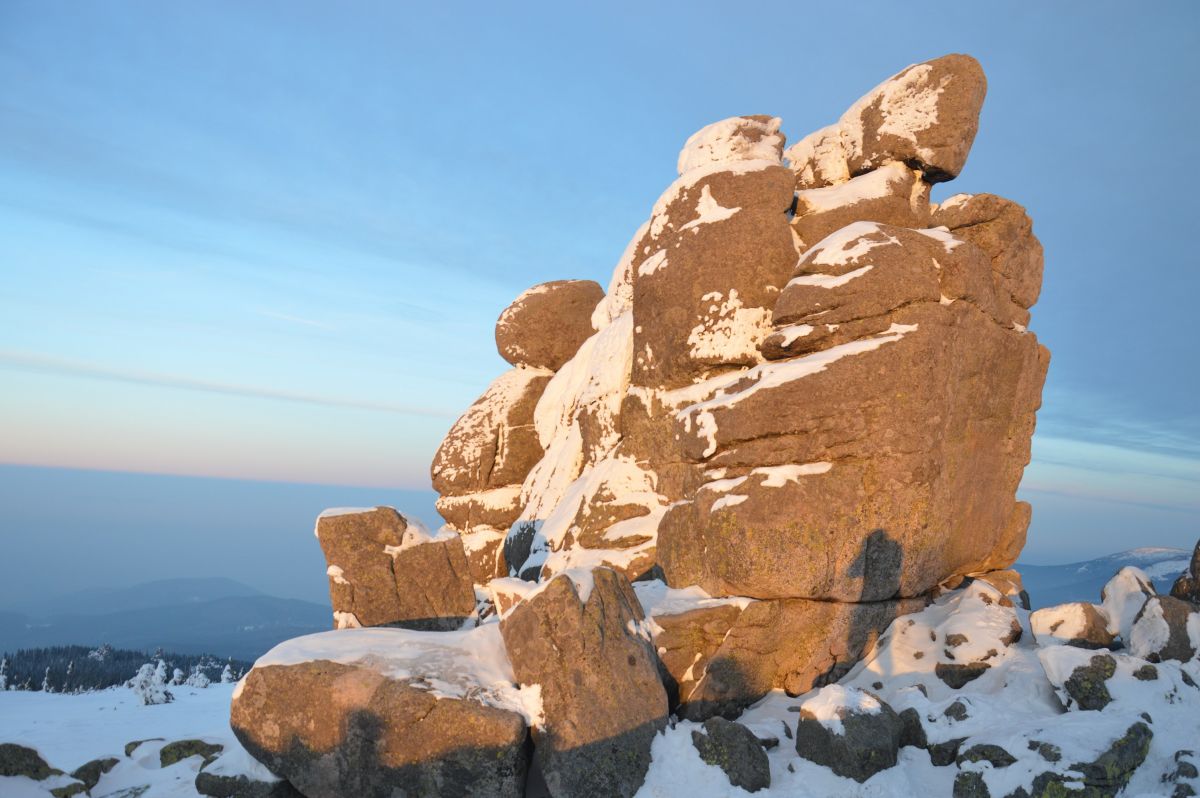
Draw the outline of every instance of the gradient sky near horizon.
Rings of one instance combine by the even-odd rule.
[[[833,121],[853,100],[907,64],[958,50],[976,55],[989,75],[989,91],[973,153],[960,179],[935,189],[934,200],[960,191],[1000,193],[1027,206],[1046,251],[1045,288],[1030,325],[1054,355],[1022,495],[1036,505],[1029,555],[1046,561],[1143,545],[1189,546],[1200,534],[1200,386],[1194,317],[1200,277],[1192,236],[1200,209],[1190,164],[1200,120],[1200,3],[1156,3],[1136,11],[1117,3],[972,4],[860,2],[847,11],[826,3],[752,8],[705,3],[628,3],[531,5],[277,2],[89,3],[7,0],[0,9],[0,456],[3,464],[412,490],[428,489],[428,462],[451,421],[505,368],[491,338],[495,316],[519,292],[533,283],[570,276],[607,282],[616,259],[673,173],[678,148],[691,132],[716,119],[743,113],[778,114],[791,141]],[[10,500],[53,503],[36,492]]]

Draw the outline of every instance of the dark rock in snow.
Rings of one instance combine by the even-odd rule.
[[[21,776],[38,781],[44,780],[57,772],[49,766],[36,750],[13,743],[0,743],[0,776]]]
[[[165,768],[191,756],[199,756],[203,758],[205,765],[210,764],[224,749],[222,745],[207,743],[201,740],[191,739],[172,742],[164,746],[159,752],[160,766]]]
[[[1111,702],[1112,698],[1105,683],[1108,679],[1112,678],[1116,670],[1116,661],[1111,655],[1096,655],[1088,665],[1077,667],[1064,683],[1063,687],[1078,707],[1083,710],[1099,710]]]
[[[961,767],[965,763],[974,763],[985,761],[995,768],[1002,768],[1010,766],[1016,762],[1016,758],[1000,746],[992,744],[977,744],[956,756],[956,764]]]
[[[886,702],[880,701],[878,711],[866,712],[844,707],[837,710],[841,731],[834,729],[802,707],[795,735],[797,752],[800,756],[827,767],[837,775],[863,782],[875,774],[896,764],[905,725],[897,714]]]
[[[770,774],[769,761],[761,743],[744,725],[718,717],[704,721],[704,732],[692,731],[693,744],[699,752],[701,759],[708,764],[720,767],[727,775],[732,785],[753,792],[770,786]]]

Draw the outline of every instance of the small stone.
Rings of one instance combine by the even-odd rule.
[[[1017,759],[1000,746],[992,744],[977,744],[958,755],[955,763],[961,767],[965,762],[976,763],[985,760],[995,768],[1002,768],[1007,767],[1015,763]]]
[[[981,773],[973,771],[965,771],[957,773],[953,785],[952,798],[992,798]]]
[[[173,742],[163,746],[159,754],[160,766],[165,768],[191,756],[201,756],[206,766],[224,750],[223,745],[207,743],[201,740],[190,739]]]
[[[958,754],[962,744],[967,738],[963,737],[928,745],[928,751],[930,755],[931,761],[934,766],[942,767],[955,764]]]
[[[1029,750],[1035,751],[1044,759],[1049,762],[1057,762],[1061,760],[1061,750],[1058,746],[1048,742],[1030,740],[1028,743]]]
[[[1076,668],[1064,683],[1063,687],[1081,710],[1100,710],[1113,700],[1104,682],[1115,674],[1116,660],[1111,655],[1099,655],[1091,658],[1090,664]]]
[[[935,675],[953,689],[960,689],[967,684],[983,675],[990,667],[987,663],[973,662],[968,664],[938,663],[935,667]]]
[[[770,771],[768,758],[759,740],[744,725],[718,717],[705,720],[703,733],[698,730],[692,732],[693,744],[699,752],[701,759],[708,764],[720,767],[726,774],[732,785],[753,792],[770,786]]]
[[[71,773],[72,777],[77,779],[83,783],[88,791],[95,787],[102,775],[110,771],[120,761],[116,758],[102,758],[87,762]]]
[[[956,700],[943,711],[943,715],[956,721],[965,721],[968,717],[967,707],[962,700]]]
[[[1152,681],[1158,679],[1158,673],[1156,667],[1152,664],[1147,663],[1134,670],[1133,677],[1141,681]]]

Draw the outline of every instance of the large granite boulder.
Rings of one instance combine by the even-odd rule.
[[[415,629],[455,630],[476,610],[473,583],[461,537],[448,533],[433,537],[388,506],[369,509],[345,508],[325,511],[317,520],[316,533],[326,558],[336,628],[392,625]]]
[[[247,751],[308,798],[381,798],[453,795],[486,797],[523,796],[528,752],[527,720],[536,708],[536,697],[516,688],[497,628],[493,623],[465,632],[418,632],[396,629],[355,629],[311,635],[283,643],[259,660],[233,694],[230,725]]]
[[[732,717],[773,689],[780,688],[793,696],[842,677],[897,616],[924,609],[924,599],[854,603],[827,602],[796,599],[753,602],[740,612],[714,652],[706,658],[698,659],[692,667],[690,691],[681,683],[679,715],[698,721],[716,715]]]
[[[516,679],[523,685],[540,687],[542,716],[533,729],[534,757],[553,798],[592,796],[632,796],[641,786],[650,763],[650,747],[655,734],[667,724],[667,700],[641,606],[626,578],[609,568],[569,571],[554,577],[509,610],[500,620],[500,627]]]
[[[659,525],[658,558],[671,584],[699,584],[712,594],[853,601],[919,595],[952,574],[1001,569],[1012,563],[1023,544],[1030,509],[1014,497],[1025,463],[1048,356],[1031,335],[998,322],[987,259],[976,247],[941,231],[918,232],[859,222],[825,239],[801,259],[797,275],[780,295],[775,312],[800,356],[761,364],[719,382],[710,379],[701,398],[677,410],[675,431],[685,459],[705,465],[713,477],[690,496],[673,504]],[[796,551],[824,551],[825,558],[796,558]],[[812,335],[814,344],[797,344]]]
[[[580,345],[592,334],[591,317],[597,305],[604,297],[604,289],[591,280],[561,280],[539,284],[528,289],[501,313],[496,325],[495,334],[497,347],[502,357],[513,365],[556,371],[574,356]]]

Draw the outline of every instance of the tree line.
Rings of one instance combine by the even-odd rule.
[[[153,653],[114,648],[106,644],[96,648],[76,645],[26,649],[0,655],[0,690],[25,690],[70,693],[104,689],[125,684],[148,662],[164,661],[171,683],[202,686],[208,682],[220,682],[227,666],[232,675],[239,677],[251,667],[252,663],[233,659],[221,659],[211,655],[180,654],[159,650]]]

